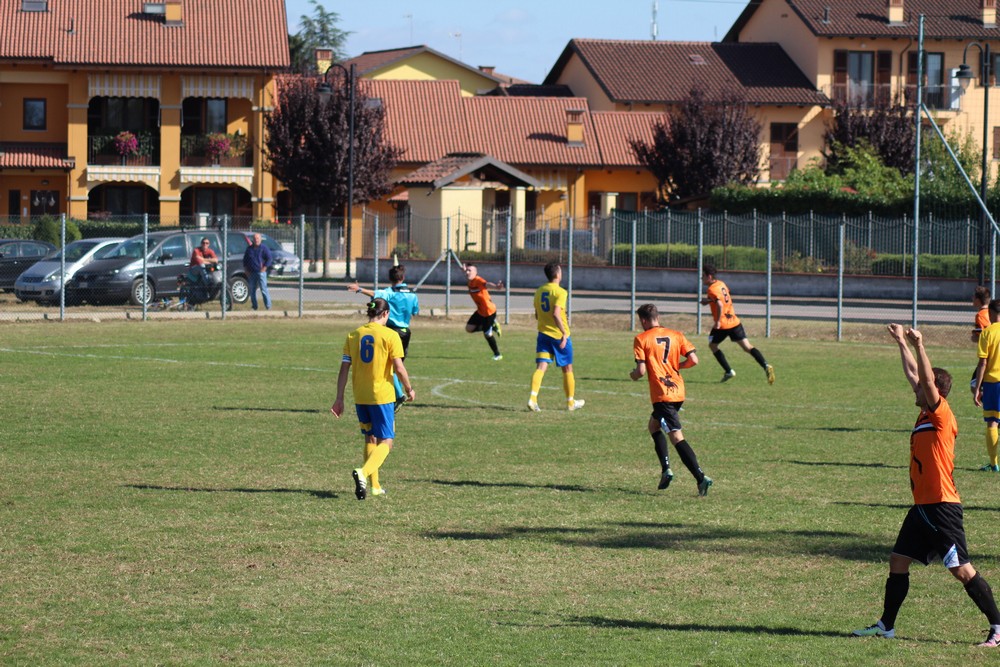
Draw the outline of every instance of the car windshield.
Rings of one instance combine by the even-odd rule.
[[[116,259],[120,258],[141,259],[143,256],[143,238],[136,238],[128,240],[117,246],[107,255],[101,259]],[[150,238],[150,246],[155,244],[154,240]]]
[[[109,257],[117,250],[120,245],[116,243],[112,243],[96,252],[93,257],[95,260],[100,259],[104,259]]]
[[[78,261],[95,247],[100,242],[87,240],[79,240],[68,244],[65,248],[65,261],[69,263]],[[44,260],[59,260],[61,251],[57,250],[47,255]]]
[[[283,250],[280,244],[270,237],[262,235],[262,245],[263,245],[269,248],[269,250],[275,251],[276,250]]]

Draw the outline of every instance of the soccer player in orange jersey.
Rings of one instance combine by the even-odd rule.
[[[774,369],[766,360],[762,353],[751,344],[737,315],[734,310],[730,294],[726,284],[716,277],[717,268],[707,263],[703,268],[703,282],[707,287],[706,298],[701,299],[701,305],[710,305],[713,319],[713,327],[708,337],[710,349],[725,373],[720,381],[725,382],[736,376],[734,371],[729,364],[724,354],[719,348],[719,344],[729,338],[751,355],[764,370],[769,384],[773,384],[775,379]]]
[[[920,412],[910,437],[910,482],[914,503],[905,517],[889,559],[889,575],[885,585],[884,608],[880,618],[874,625],[852,632],[857,636],[895,637],[895,618],[908,593],[910,564],[916,560],[926,565],[937,557],[963,585],[968,595],[991,624],[986,639],[979,647],[1000,647],[1000,615],[990,586],[974,568],[969,559],[963,522],[963,508],[953,479],[955,439],[958,431],[955,417],[946,399],[953,379],[946,370],[933,367],[925,350],[921,333],[915,329],[905,329],[899,324],[889,324],[888,331],[899,347],[904,374],[915,394],[915,401]],[[917,356],[910,352],[907,338],[912,345]]]
[[[972,303],[976,310],[973,329],[970,336],[971,342],[977,343],[980,332],[991,324],[988,307],[991,299],[991,294],[989,288],[982,286],[977,286],[974,291]]]
[[[466,325],[466,333],[482,332],[493,353],[493,360],[499,362],[502,358],[496,338],[501,336],[501,327],[496,323],[497,309],[488,292],[488,288],[503,288],[502,280],[495,283],[490,282],[478,275],[477,267],[472,264],[465,264],[464,269],[466,274],[469,293],[477,308],[476,312],[471,315]]]
[[[653,408],[648,425],[662,470],[658,489],[667,489],[674,476],[669,463],[667,439],[663,431],[664,426],[682,461],[696,479],[699,495],[705,496],[713,482],[700,468],[695,453],[684,437],[678,414],[685,399],[685,389],[680,370],[694,367],[698,362],[694,347],[683,334],[660,326],[656,305],[646,304],[637,309],[636,313],[644,331],[635,337],[633,345],[636,366],[630,373],[631,380],[637,381],[645,375],[648,379],[650,394]]]

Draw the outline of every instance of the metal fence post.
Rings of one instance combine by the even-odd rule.
[[[672,211],[669,207],[666,211],[666,265],[669,269],[671,265],[670,252],[671,254],[671,233]]]
[[[838,342],[842,340],[843,312],[844,278],[845,245],[846,231],[846,214],[843,215],[839,230],[838,268],[837,291],[837,338]]]
[[[65,321],[65,294],[66,272],[65,259],[66,237],[66,213],[60,214],[60,239],[60,287],[59,310],[59,317],[60,321]]]
[[[148,268],[147,264],[148,246],[148,213],[143,213],[143,244],[142,267],[143,292],[142,305],[142,320],[146,321],[148,317]]]
[[[631,250],[630,265],[631,269],[630,276],[630,330],[635,330],[635,320],[637,280],[637,216],[633,215],[631,227]]]
[[[993,295],[997,293],[995,291],[996,287],[996,274],[997,264],[996,260],[997,238],[996,230],[991,230],[991,266],[990,283],[991,281],[990,290],[991,288],[990,294]]]
[[[573,216],[568,216],[567,221],[568,236],[567,251],[567,323],[572,324],[572,317],[573,279],[573,242],[574,220]]]
[[[912,269],[913,273],[912,314],[911,327],[916,329],[918,317],[918,287],[919,265],[919,219],[914,219],[913,242],[913,252]]]
[[[510,285],[511,267],[512,223],[512,211],[508,207],[506,218],[505,268],[504,284],[504,325],[509,324],[510,320],[510,307],[511,289]]]
[[[697,267],[698,269],[696,279],[697,280],[696,293],[700,296],[702,288],[701,278],[704,264],[704,223],[700,207],[697,214],[697,247]],[[697,316],[696,329],[696,333],[700,335],[702,331],[702,310],[703,308],[700,297],[697,302],[696,312]]]
[[[300,218],[299,240],[300,244],[300,267],[298,285],[298,316],[301,320],[304,314],[304,289],[305,259],[305,234],[306,228],[305,215],[301,213]]]
[[[446,217],[446,245],[444,261],[446,290],[445,295],[445,310],[446,318],[450,316],[451,277],[451,256],[452,252],[451,239],[451,217]]]
[[[377,291],[379,287],[379,256],[380,252],[379,247],[379,218],[378,214],[375,214],[373,222],[374,234],[373,268],[374,274],[374,290]]]
[[[221,302],[221,319],[226,320],[226,312],[229,306],[228,257],[228,239],[229,219],[229,215],[223,215],[222,220],[222,279]]]
[[[773,244],[773,223],[768,219],[767,228],[767,276],[766,315],[765,317],[766,323],[765,337],[769,338],[771,334],[772,285]],[[754,214],[756,218],[756,210]]]

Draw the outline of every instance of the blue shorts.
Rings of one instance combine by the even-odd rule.
[[[992,422],[996,423],[1000,423],[1000,382],[996,383],[991,383],[983,382],[981,387],[982,389],[982,403],[983,417],[984,421],[988,423]]]
[[[355,406],[362,434],[380,439],[394,439],[394,403],[387,404],[367,405],[358,404]]]
[[[556,366],[561,367],[569,365],[573,363],[573,350],[571,337],[567,339],[565,348],[561,349],[559,347],[560,339],[556,339],[542,333],[538,333],[536,344],[536,363],[540,362],[555,363]]]

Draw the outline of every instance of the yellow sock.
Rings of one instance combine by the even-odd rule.
[[[998,430],[996,427],[986,428],[986,443],[990,464],[994,466],[998,466]]]
[[[373,481],[373,488],[376,482],[378,470],[385,460],[391,449],[391,444],[384,442],[376,445],[371,455],[369,456],[362,469],[362,473],[367,477],[371,477]]]
[[[545,371],[536,368],[532,376],[531,383],[531,398],[536,400],[544,375]]]
[[[376,443],[366,441],[365,448],[364,463],[368,463],[367,462],[376,448]],[[374,489],[380,488],[378,477],[378,470],[376,469],[370,476],[370,486]]]
[[[572,401],[575,394],[575,378],[573,372],[568,372],[563,374],[563,381],[564,391],[568,401]]]

